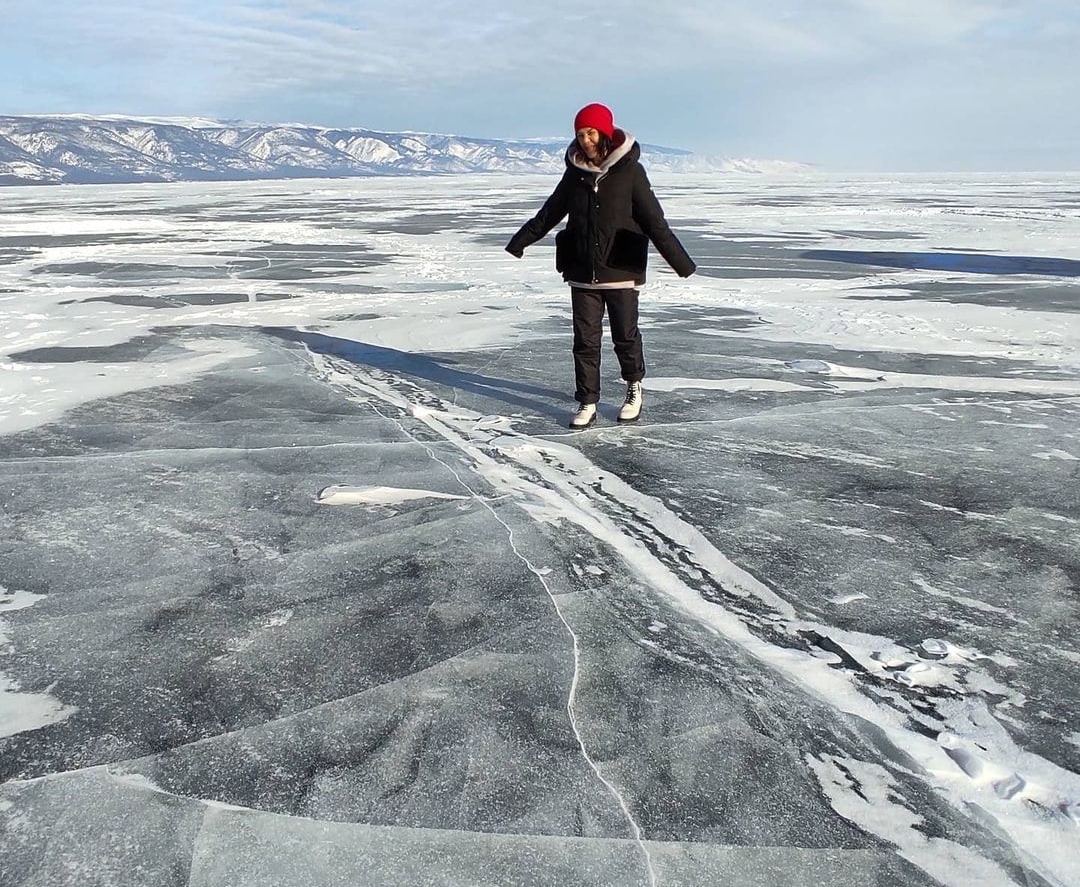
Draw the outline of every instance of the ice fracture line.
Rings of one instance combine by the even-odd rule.
[[[603,773],[589,753],[578,725],[575,704],[581,669],[579,638],[566,617],[545,577],[543,570],[535,566],[517,546],[512,528],[500,517],[488,500],[471,488],[451,465],[439,457],[428,445],[411,434],[399,420],[387,414],[372,404],[368,404],[374,412],[396,425],[406,437],[422,448],[433,461],[443,466],[470,497],[490,512],[492,516],[506,531],[509,545],[514,554],[537,579],[550,599],[555,612],[572,640],[573,658],[573,673],[566,706],[569,721],[582,757],[599,781],[616,801],[631,830],[635,842],[643,857],[650,887],[657,887],[658,881],[651,855],[643,837],[642,831],[622,793]],[[435,418],[428,410],[416,410],[407,399],[384,390],[372,381],[362,382],[350,373],[334,368],[324,356],[308,350],[317,368],[331,381],[353,383],[345,386],[370,395],[404,410],[471,457],[480,461],[490,461],[489,457],[480,452],[449,427]]]

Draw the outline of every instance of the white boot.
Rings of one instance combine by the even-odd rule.
[[[643,389],[640,381],[627,383],[627,390],[625,402],[618,415],[618,421],[623,423],[636,421],[639,419],[643,400]]]
[[[596,404],[579,404],[579,408],[570,421],[568,426],[572,429],[579,430],[584,429],[591,425],[595,420],[596,416]]]

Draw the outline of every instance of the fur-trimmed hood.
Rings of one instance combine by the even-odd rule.
[[[634,137],[629,133],[621,129],[616,128],[612,137],[613,148],[599,166],[588,160],[582,151],[576,139],[569,144],[566,154],[566,163],[568,167],[572,167],[594,174],[606,174],[618,163],[629,155],[636,147],[636,154],[640,156],[640,150]]]

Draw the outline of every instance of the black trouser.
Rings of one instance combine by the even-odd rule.
[[[576,390],[575,399],[582,404],[593,404],[599,402],[602,323],[606,307],[614,350],[620,365],[622,378],[628,382],[640,381],[646,376],[641,335],[638,326],[638,290],[633,288],[619,289],[588,289],[572,287],[571,292],[572,297]]]

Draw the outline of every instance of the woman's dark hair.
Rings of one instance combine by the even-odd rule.
[[[603,133],[599,133],[597,145],[598,149],[598,156],[600,160],[605,159],[613,149],[614,145],[612,139]]]

